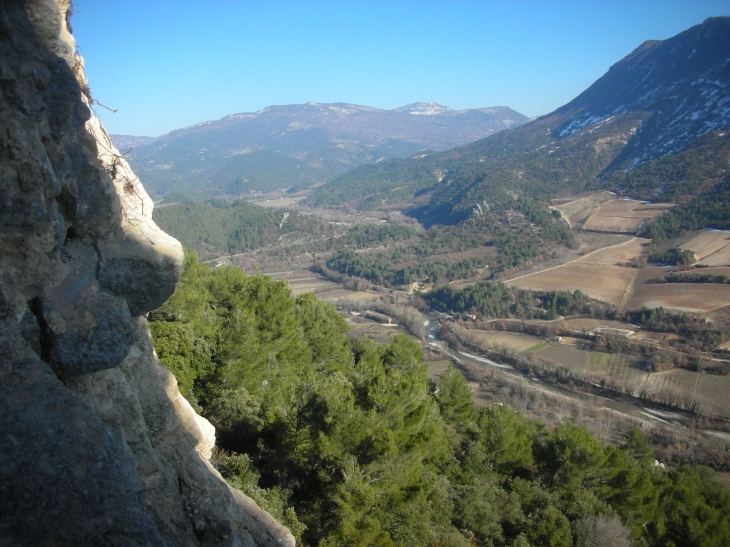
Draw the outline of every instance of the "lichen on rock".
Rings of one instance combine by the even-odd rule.
[[[295,545],[291,534],[244,495],[230,488],[208,462],[214,442],[214,428],[186,403],[169,371],[156,358],[143,314],[159,306],[172,293],[183,266],[181,244],[157,228],[151,217],[153,203],[92,112],[82,64],[66,21],[69,0],[9,0],[0,4],[0,434],[0,545]]]

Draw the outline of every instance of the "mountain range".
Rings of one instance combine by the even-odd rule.
[[[434,103],[413,103],[391,111],[344,103],[325,104],[312,103],[268,107],[257,112],[233,114],[216,121],[208,121],[175,131],[158,138],[111,135],[116,145],[124,153],[133,148],[127,155],[146,188],[154,194],[163,194],[172,190],[199,191],[238,195],[277,188],[308,186],[316,182],[329,180],[360,165],[397,157],[405,157],[423,149],[446,150],[528,122],[528,118],[507,107],[456,110]]]
[[[645,198],[688,200],[693,192],[709,190],[707,180],[686,184],[688,163],[698,164],[693,156],[713,150],[706,160],[718,166],[713,184],[721,181],[730,156],[730,138],[724,133],[730,121],[730,17],[712,18],[665,41],[647,41],[610,68],[608,72],[575,99],[551,113],[532,122],[446,152],[417,154],[405,159],[394,159],[362,166],[315,190],[308,203],[319,206],[348,204],[362,208],[404,208],[426,224],[453,223],[519,195],[555,197],[594,188],[608,188]],[[626,186],[627,176],[632,179],[631,189]]]

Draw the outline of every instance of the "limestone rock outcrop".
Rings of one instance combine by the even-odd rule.
[[[66,17],[69,0],[5,0],[0,5],[0,443],[0,545],[167,545],[294,546],[292,535],[244,495],[228,486],[208,461],[215,438],[213,427],[194,412],[177,390],[175,379],[156,359],[144,315],[169,297],[182,270],[182,251],[178,242],[157,228],[151,218],[152,202],[89,108],[93,104]]]

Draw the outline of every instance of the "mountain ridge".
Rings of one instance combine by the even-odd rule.
[[[645,42],[613,65],[601,78],[570,102],[530,123],[445,152],[422,154],[376,166],[362,166],[317,189],[309,199],[310,204],[325,205],[349,204],[367,208],[373,205],[407,208],[425,224],[458,222],[479,208],[504,200],[506,193],[548,197],[581,191],[593,185],[602,187],[615,173],[638,168],[654,158],[673,155],[689,146],[704,134],[725,129],[730,118],[730,17],[710,19],[667,40]]]
[[[507,107],[495,107],[457,111],[434,103],[414,103],[401,108],[410,111],[386,110],[346,103],[309,103],[297,105],[274,105],[258,111],[231,114],[218,120],[201,122],[189,127],[178,129],[135,148],[131,163],[152,192],[159,194],[175,189],[237,194],[253,191],[268,191],[277,185],[271,174],[280,175],[281,170],[276,161],[268,163],[263,171],[254,169],[239,157],[263,152],[280,155],[280,163],[295,160],[300,164],[291,167],[280,187],[305,186],[340,175],[361,164],[396,157],[404,157],[423,149],[445,150],[527,122],[528,118]],[[229,171],[229,176],[222,184],[218,175],[221,169]],[[232,171],[230,163],[242,164]],[[428,108],[442,113],[428,114]],[[421,115],[413,115],[408,112],[419,110]]]

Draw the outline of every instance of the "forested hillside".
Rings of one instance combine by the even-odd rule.
[[[687,201],[712,188],[727,165],[728,151],[726,129],[730,121],[726,105],[730,97],[730,40],[730,18],[714,18],[664,41],[648,41],[611,67],[606,74],[570,103],[529,124],[497,134],[450,151],[438,153],[425,152],[406,158],[360,167],[317,189],[307,201],[314,206],[347,204],[363,209],[390,207],[404,209],[427,225],[459,222],[479,210],[502,202],[505,196],[560,197],[600,186],[636,198]]]
[[[300,233],[315,239],[330,236],[335,233],[332,226],[315,218],[290,211],[272,211],[242,200],[231,202],[223,200],[212,200],[205,203],[195,202],[177,204],[156,208],[153,213],[153,219],[165,231],[173,235],[187,247],[200,251],[222,254],[257,249],[270,245],[278,244],[282,236]]]
[[[445,150],[527,122],[528,118],[506,107],[455,110],[432,103],[415,103],[392,111],[345,103],[323,104],[311,102],[306,104],[271,106],[255,112],[239,113],[174,131],[155,140],[121,136],[119,150],[126,151],[122,144],[137,145],[129,159],[149,191],[158,195],[177,190],[202,191],[209,195],[238,195],[284,188],[308,186],[318,181],[329,180],[359,165],[393,157],[404,157],[426,148]]]
[[[730,540],[730,495],[707,468],[686,466],[667,470],[654,465],[653,452],[638,430],[627,437],[621,447],[604,446],[570,421],[551,431],[506,406],[474,407],[469,386],[457,370],[449,369],[436,387],[427,380],[418,344],[398,335],[387,345],[346,337],[347,326],[334,308],[306,294],[292,299],[285,284],[260,275],[247,276],[233,266],[210,270],[188,252],[185,273],[173,297],[149,317],[157,353],[178,379],[180,389],[217,427],[220,448],[215,462],[229,481],[239,487],[292,529],[305,545],[335,546],[342,545],[412,546],[437,545],[553,546],[630,545],[630,536],[642,545],[663,546],[726,545]]]
[[[533,260],[544,260],[550,256],[548,249],[556,245],[573,245],[574,237],[564,222],[547,211],[545,204],[531,199],[516,199],[506,195],[504,200],[486,213],[478,214],[455,226],[442,226],[431,229],[405,244],[366,253],[357,253],[350,249],[343,249],[334,253],[326,263],[327,267],[340,273],[365,278],[372,282],[388,286],[417,282],[436,283],[473,276],[479,268],[488,269],[492,275],[526,263]],[[448,258],[449,253],[472,252],[475,256],[459,259]]]

